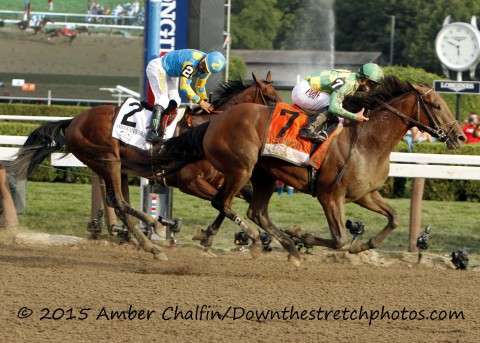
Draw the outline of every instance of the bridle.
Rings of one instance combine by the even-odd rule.
[[[253,102],[259,97],[262,101],[264,105],[269,106],[273,103],[275,103],[279,101],[275,98],[268,95],[263,94],[261,87],[259,86],[257,82],[255,82],[255,88],[256,86]],[[188,112],[184,117],[188,127],[193,127],[192,120],[192,116],[194,112]],[[214,110],[210,112],[211,114],[216,115],[220,114],[224,111],[220,110]],[[272,81],[264,81],[264,83],[269,84],[273,83],[272,82]],[[203,110],[200,110],[197,114],[203,113]]]
[[[459,123],[455,120],[441,125],[439,125],[432,115],[424,100],[424,96],[434,89],[430,89],[426,92],[422,94],[415,88],[415,93],[417,105],[417,110],[416,119],[407,116],[396,109],[384,101],[376,97],[375,96],[375,100],[380,104],[399,117],[408,121],[421,130],[427,132],[433,136],[437,138],[442,142],[446,142],[449,138],[449,135],[454,128]],[[420,110],[421,106],[423,108],[426,116],[429,121],[430,126],[424,124],[420,122]],[[441,127],[447,127],[447,132]]]
[[[259,83],[255,82],[256,88],[256,90],[254,99],[254,103],[257,98],[261,98],[264,105],[268,106],[272,103],[276,103],[278,101],[276,98],[263,94],[262,90],[258,84]],[[263,82],[269,84],[273,82],[269,81],[265,81]]]
[[[409,117],[396,109],[384,101],[377,97],[374,97],[375,101],[377,102],[399,117],[406,120],[423,131],[426,131],[443,142],[448,141],[450,133],[458,123],[456,120],[440,125],[437,122],[432,115],[424,100],[424,96],[434,89],[429,89],[426,93],[421,93],[416,89],[414,88],[417,106],[417,110],[416,119]],[[336,184],[338,185],[342,178],[350,159],[353,150],[356,146],[361,131],[365,122],[363,121],[359,133],[357,134],[354,142],[350,149],[349,154],[336,180]],[[431,126],[425,125],[419,121],[420,119],[420,108],[423,108]],[[441,127],[443,126],[450,126],[446,133]],[[366,115],[368,118],[368,111]]]

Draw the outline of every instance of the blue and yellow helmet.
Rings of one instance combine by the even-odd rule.
[[[205,57],[207,72],[211,74],[212,73],[220,72],[225,66],[225,58],[222,53],[221,53],[217,51],[213,51],[213,52],[208,53]]]

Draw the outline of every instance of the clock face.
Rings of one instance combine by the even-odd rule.
[[[437,36],[435,44],[437,56],[444,65],[449,69],[455,71],[463,71],[468,70],[471,66],[476,65],[480,57],[480,33],[475,27],[469,24],[457,22],[444,26]]]

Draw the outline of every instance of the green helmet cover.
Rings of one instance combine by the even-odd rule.
[[[370,80],[370,81],[379,82],[379,80],[383,78],[384,74],[382,70],[377,64],[373,63],[367,63],[362,66],[358,71],[358,76]]]

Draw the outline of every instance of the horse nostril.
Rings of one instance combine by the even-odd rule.
[[[458,140],[465,143],[467,140],[465,135],[460,135],[462,136],[458,136]]]

